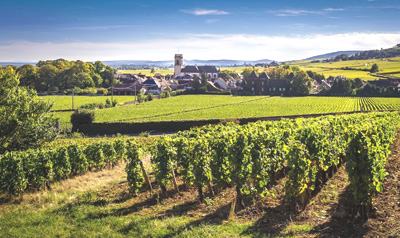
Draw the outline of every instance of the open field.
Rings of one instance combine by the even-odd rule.
[[[52,111],[53,110],[65,110],[72,109],[72,95],[67,95],[69,96],[40,96],[41,99],[53,103]],[[75,109],[85,104],[96,103],[101,103],[105,104],[105,103],[108,98],[111,102],[111,96],[76,96],[75,94],[74,99],[74,107]],[[120,103],[128,102],[133,101],[135,100],[135,96],[113,96],[113,99]]]
[[[400,71],[400,58],[390,58],[388,59],[376,59],[366,60],[344,61],[340,62],[318,63],[311,63],[311,60],[307,61],[299,61],[290,63],[290,65],[296,65],[305,70],[309,70],[325,75],[325,77],[334,76],[338,76],[343,75],[349,78],[360,78],[364,80],[374,80],[380,78],[371,74],[367,71],[362,70],[370,70],[374,63],[378,64],[379,68],[379,73],[391,74],[389,73],[394,72],[396,73],[392,76],[397,76]],[[344,70],[345,66],[346,67],[360,70]]]

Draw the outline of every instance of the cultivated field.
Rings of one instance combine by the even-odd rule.
[[[143,147],[143,141],[123,138],[99,139],[77,139],[75,144],[69,140],[53,143],[54,147],[25,152],[16,152],[4,155],[0,159],[0,237],[219,237],[398,237],[400,233],[400,211],[397,205],[400,195],[397,179],[400,175],[400,141],[396,133],[400,119],[397,113],[363,114],[274,122],[260,122],[242,126],[231,124],[205,128],[157,139],[150,144],[157,147]],[[371,202],[372,206],[368,211],[368,220],[363,216],[361,207],[368,207]],[[147,171],[153,189],[145,182],[143,170]],[[359,206],[360,201],[366,201],[367,206]],[[11,196],[6,193],[13,191],[16,195]],[[116,162],[112,169],[107,165]],[[47,183],[51,190],[45,189]],[[390,156],[389,145],[393,152]]]
[[[367,98],[345,97],[270,97],[266,96],[244,97],[238,97],[223,95],[219,96],[211,95],[187,95],[183,96],[178,96],[160,100],[156,100],[136,105],[131,105],[127,106],[96,110],[96,122],[135,121],[141,122],[148,121],[183,120],[216,119],[257,117],[280,116],[342,112],[366,110],[383,110],[400,109],[400,98]],[[69,122],[72,111],[55,113],[56,117],[61,118],[61,122]]]
[[[345,76],[348,78],[360,78],[364,80],[374,80],[379,78],[380,76],[372,75],[367,71],[363,70],[370,70],[374,63],[378,64],[380,70],[378,74],[382,74],[386,76],[399,76],[400,68],[400,58],[390,58],[388,59],[376,59],[366,60],[344,61],[340,62],[318,63],[311,63],[311,61],[298,61],[289,64],[292,65],[296,65],[305,70],[310,70],[326,76],[324,77],[335,76]],[[356,70],[345,70],[346,67]]]

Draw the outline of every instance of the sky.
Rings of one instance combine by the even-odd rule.
[[[45,0],[20,0],[16,1],[0,0],[0,62],[23,61],[35,62],[39,60],[59,59],[92,61],[99,60],[172,60],[175,53],[180,53],[187,59],[215,60],[219,59],[252,60],[268,59],[281,61],[302,59],[320,54],[344,50],[363,50],[388,48],[400,43],[400,0],[279,0],[275,1],[261,0],[240,1],[226,0],[169,1],[153,0],[71,0],[67,1]]]

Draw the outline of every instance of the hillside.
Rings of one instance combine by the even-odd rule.
[[[339,51],[335,52],[319,55],[307,58],[303,60],[314,60],[325,59],[329,59],[334,58],[340,55],[344,54],[349,56],[354,55],[360,52],[361,51]]]
[[[345,76],[348,78],[360,78],[367,81],[372,80],[376,80],[380,78],[389,77],[400,77],[400,58],[398,57],[396,58],[375,59],[363,60],[352,60],[333,62],[318,62],[314,63],[312,60],[291,62],[290,65],[295,65],[305,70],[310,70],[317,73],[322,74],[326,77],[333,76]],[[376,63],[379,67],[379,74],[372,74],[368,71],[371,69],[371,66]]]
[[[184,59],[184,65],[211,65],[224,67],[222,66],[228,66],[243,65],[244,63],[248,64],[252,64],[252,65],[260,63],[270,63],[274,61],[272,60],[264,59],[251,61],[245,60],[231,60],[227,59],[215,60],[197,60],[199,59],[188,60]],[[159,61],[146,61],[142,60],[134,61],[127,60],[125,61],[107,61],[103,62],[107,65],[110,65],[117,68],[126,68],[126,66],[139,67],[173,67],[173,60]]]

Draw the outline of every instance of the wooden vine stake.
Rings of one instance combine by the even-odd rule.
[[[308,194],[309,190],[308,188],[304,190],[303,193],[300,194],[300,197],[301,209],[304,209],[306,207],[308,199]]]
[[[202,188],[202,185],[198,185],[198,189],[199,199],[200,203],[204,203],[204,196]]]
[[[171,170],[172,174],[173,184],[175,189],[178,193],[180,192],[179,189],[176,179],[174,170],[173,166],[171,166]]]
[[[152,194],[152,186],[148,175],[142,162],[143,161],[140,161],[140,165],[142,170],[143,176],[145,179],[145,181],[150,191],[150,194]]]
[[[208,185],[208,189],[210,192],[212,197],[215,197],[215,194],[213,189],[212,186],[211,182],[209,182]]]
[[[231,204],[231,208],[229,213],[228,220],[230,221],[234,220],[235,216],[236,200],[236,196],[235,196]]]

